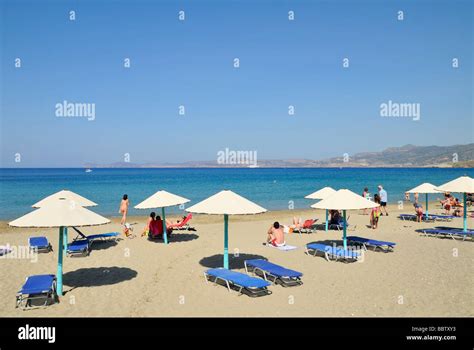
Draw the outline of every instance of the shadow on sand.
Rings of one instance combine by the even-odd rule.
[[[245,260],[256,259],[261,259],[268,260],[266,257],[259,255],[240,253],[239,256],[234,256],[233,254],[229,254],[229,269],[242,269],[245,267],[244,262]],[[216,254],[202,259],[198,262],[203,266],[209,268],[214,268],[223,267],[223,254]]]
[[[168,237],[168,243],[172,244],[175,243],[186,242],[195,240],[199,238],[200,237],[196,234],[192,233],[173,233],[172,235]],[[155,243],[159,243],[163,244],[165,240],[161,239],[148,239],[149,242]]]
[[[111,285],[117,284],[135,278],[137,275],[137,271],[131,269],[126,267],[118,267],[114,266],[112,267],[105,267],[83,268],[73,271],[65,273],[63,277],[64,284],[71,287],[68,292],[78,287],[91,287]]]

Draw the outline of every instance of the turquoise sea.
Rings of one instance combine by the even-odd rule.
[[[371,169],[351,168],[283,169],[253,168],[231,169],[95,169],[87,174],[84,169],[0,169],[0,219],[5,220],[13,219],[32,210],[31,205],[44,197],[62,189],[70,189],[100,204],[92,209],[102,215],[116,216],[121,198],[124,193],[129,195],[132,207],[158,190],[163,189],[190,199],[191,205],[223,189],[230,189],[271,210],[288,209],[291,200],[296,208],[309,208],[313,201],[304,199],[305,195],[325,186],[330,186],[336,189],[347,188],[361,194],[366,185],[371,193],[375,193],[377,184],[382,184],[388,193],[390,203],[403,199],[406,190],[424,182],[430,182],[439,185],[462,175],[474,176],[474,169],[406,168],[381,168]],[[147,215],[144,211],[132,209],[130,215]],[[180,208],[175,208],[173,212],[178,212]],[[433,195],[432,200],[440,196]]]

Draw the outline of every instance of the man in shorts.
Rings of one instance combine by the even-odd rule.
[[[388,198],[388,196],[386,190],[385,191],[381,185],[379,185],[378,187],[378,191],[380,198],[381,214],[382,216],[384,211],[385,213],[385,215],[388,216],[387,207],[386,209]]]

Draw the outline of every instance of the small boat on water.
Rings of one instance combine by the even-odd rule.
[[[87,173],[93,172],[92,171],[92,169],[89,168],[84,171]]]

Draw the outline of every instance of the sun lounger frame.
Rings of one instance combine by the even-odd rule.
[[[233,289],[237,291],[240,295],[244,294],[253,297],[263,296],[273,294],[267,287],[263,287],[255,288],[244,287],[234,282],[224,278],[207,274],[207,272],[204,272],[204,277],[207,284],[211,282],[218,284],[219,279],[220,281],[224,282],[224,283],[230,293]],[[214,277],[214,281],[211,280],[212,277]]]
[[[30,249],[35,251],[37,252],[41,252],[48,253],[53,251],[52,245],[46,237],[44,237],[47,241],[48,242],[47,246],[40,246],[42,247],[35,246],[31,246],[30,241],[31,238],[38,238],[36,237],[29,237],[29,239],[28,241]]]
[[[317,256],[317,253],[324,253],[324,255],[325,259],[329,262],[333,257],[332,261],[338,261],[338,259],[340,259],[345,262],[355,262],[359,260],[360,256],[360,255],[355,257],[343,255],[343,256],[339,255],[335,255],[325,250],[326,251],[322,251],[318,249],[309,248],[306,244],[305,250],[305,254],[310,255]],[[314,250],[314,254],[310,254],[310,250]]]
[[[21,308],[22,310],[38,308],[43,308],[49,305],[49,302],[52,301],[53,303],[57,302],[56,281],[56,277],[54,277],[50,290],[47,292],[39,294],[24,294],[19,291],[16,296],[16,304],[15,308]],[[45,299],[43,305],[35,306],[36,307],[31,306],[31,300]],[[26,284],[27,279],[32,276],[28,276],[25,280]],[[22,288],[23,290],[23,285]]]
[[[422,229],[420,230],[423,236],[428,237],[440,237],[438,236],[451,237],[455,241],[457,237],[458,238],[462,237],[462,240],[465,241],[467,237],[472,237],[470,238],[474,240],[474,233],[469,231],[467,232],[451,230],[437,230],[440,232],[426,232],[429,230],[434,230],[432,229]]]
[[[367,247],[373,247],[373,251],[376,251],[378,247],[379,248],[385,253],[394,251],[394,247],[392,245],[386,244],[380,245],[372,244],[369,242],[364,242],[357,240],[355,240],[349,236],[350,237],[347,237],[348,242],[351,242],[358,245],[362,246],[365,251],[369,250],[368,249]],[[385,243],[389,243],[387,242],[382,242]]]
[[[245,271],[246,269],[247,274],[253,273],[254,275],[259,276],[258,271],[262,272],[263,277],[265,280],[274,284],[279,284],[285,287],[289,287],[298,286],[304,284],[300,277],[283,277],[277,276],[261,268],[253,266],[248,266],[246,261],[244,261]]]

